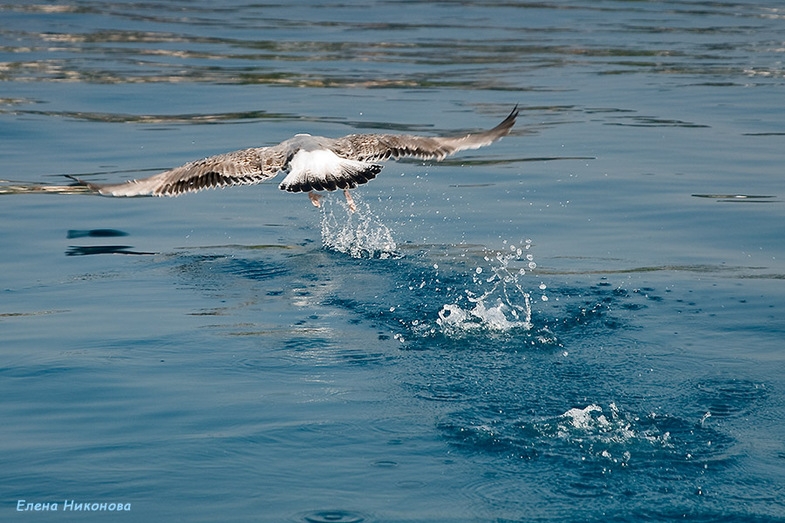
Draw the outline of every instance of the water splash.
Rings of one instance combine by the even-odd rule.
[[[433,265],[436,272],[424,278],[418,286],[409,280],[407,289],[414,294],[428,286],[432,297],[446,292],[452,295],[447,304],[443,302],[435,322],[421,317],[411,320],[398,320],[409,327],[416,338],[430,338],[438,333],[457,338],[468,334],[505,333],[520,329],[530,330],[532,326],[532,296],[522,287],[521,278],[537,266],[531,253],[532,241],[526,240],[516,244],[503,240],[504,249],[485,251],[483,262],[472,270],[465,288],[440,282],[438,263]],[[350,212],[342,197],[328,197],[322,200],[321,230],[323,244],[326,248],[358,258],[395,259],[403,258],[390,230],[371,210],[370,206],[354,195],[356,211]],[[546,301],[545,284],[540,282],[541,300]],[[396,339],[405,342],[403,335],[396,334]],[[396,312],[394,306],[389,312]]]
[[[371,210],[369,205],[361,200],[355,192],[354,197],[356,212],[350,212],[346,203],[342,198],[325,197],[322,201],[321,232],[323,245],[327,248],[342,253],[348,254],[354,258],[374,258],[387,259],[400,257],[391,231]]]
[[[624,444],[636,438],[655,443],[667,444],[669,439],[669,433],[659,434],[652,434],[647,431],[635,431],[631,420],[621,414],[618,408],[614,403],[610,403],[606,413],[600,405],[592,404],[584,408],[573,408],[567,411],[552,423],[556,436],[567,441],[598,443],[603,444]],[[603,457],[609,457],[609,451],[603,448],[598,454]]]
[[[437,323],[444,334],[454,337],[477,331],[507,332],[516,329],[532,329],[532,311],[531,296],[522,286],[520,279],[530,270],[535,268],[536,264],[530,251],[532,244],[531,240],[526,240],[518,246],[514,244],[507,246],[505,250],[488,253],[484,257],[487,267],[477,266],[474,270],[472,276],[473,289],[465,289],[465,295],[460,297],[453,303],[444,304],[438,315]],[[540,289],[545,290],[544,284],[540,284]]]
[[[698,452],[709,440],[716,437],[716,433],[698,428],[693,424],[651,414],[640,416],[624,412],[614,402],[605,407],[593,403],[583,408],[577,407],[555,416],[497,419],[481,416],[469,420],[458,418],[442,425],[455,442],[470,449],[505,453],[509,455],[533,458],[539,456],[565,460],[567,464],[598,465],[604,474],[610,465],[625,468],[634,460],[640,465],[651,463],[657,468],[664,458],[673,463],[690,463]],[[672,436],[671,430],[676,430],[676,437]]]

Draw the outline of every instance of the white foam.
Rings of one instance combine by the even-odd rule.
[[[630,449],[634,449],[637,444],[644,443],[662,448],[670,446],[670,436],[668,432],[660,433],[656,428],[642,427],[637,417],[625,416],[613,402],[605,409],[595,403],[582,408],[572,408],[557,418],[555,425],[555,435],[561,439],[579,444],[597,456],[625,464],[629,461],[631,456]]]
[[[489,266],[485,268],[478,266],[473,270],[472,289],[465,289],[465,299],[469,305],[461,306],[462,300],[442,305],[437,322],[443,334],[451,336],[459,336],[466,333],[481,330],[496,332],[506,332],[515,329],[530,329],[532,325],[531,318],[531,295],[523,289],[520,280],[527,272],[522,268],[517,270],[511,267],[511,263],[526,260],[526,267],[531,267],[533,257],[527,253],[531,246],[531,240],[527,240],[519,247],[511,244],[508,251],[501,251],[484,256]]]

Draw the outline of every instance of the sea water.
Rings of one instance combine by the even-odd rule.
[[[0,6],[0,179],[0,471],[0,520],[255,521],[782,521],[785,515],[783,258],[783,11],[777,3],[723,2],[356,2],[295,4],[85,1]],[[495,126],[517,103],[521,113],[511,135],[488,147],[436,162],[388,161],[377,179],[353,192],[358,210],[349,212],[340,193],[327,195],[320,209],[270,183],[168,198],[112,199],[85,195],[65,174],[100,182],[142,177],[212,154],[277,143],[299,132],[335,137],[361,131],[434,135],[470,132]]]

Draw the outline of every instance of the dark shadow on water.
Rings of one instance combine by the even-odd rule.
[[[106,254],[145,255],[152,255],[159,254],[154,252],[138,251],[133,250],[133,246],[123,245],[99,245],[77,246],[68,246],[65,256],[84,256]],[[86,238],[112,238],[129,236],[129,233],[118,229],[100,228],[95,229],[77,230],[73,229],[69,230],[66,235],[67,239]]]
[[[103,246],[70,246],[66,252],[65,251],[66,256],[83,256],[103,254],[145,255],[154,255],[159,254],[155,252],[133,251],[133,246],[116,245],[107,245]]]
[[[114,229],[92,229],[90,230],[69,230],[67,234],[67,239],[90,237],[119,237],[128,236],[130,233]]]

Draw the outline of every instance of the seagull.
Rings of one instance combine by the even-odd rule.
[[[349,190],[374,179],[382,169],[381,161],[409,157],[440,160],[459,151],[479,148],[490,144],[509,134],[519,112],[517,104],[510,114],[497,126],[487,131],[456,136],[434,137],[399,134],[352,134],[338,138],[330,138],[299,134],[274,146],[250,148],[208,157],[146,178],[131,180],[117,184],[99,184],[68,176],[99,195],[114,197],[173,196],[210,188],[258,184],[281,173],[287,174],[278,187],[291,193],[306,192],[314,206],[319,207],[321,196],[315,192],[343,190],[349,209],[353,212],[356,208]]]

